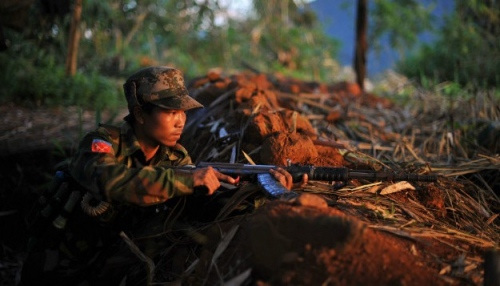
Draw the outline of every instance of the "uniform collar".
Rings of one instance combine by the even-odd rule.
[[[132,127],[129,123],[125,121],[121,126],[121,130],[120,133],[122,138],[121,142],[122,146],[121,150],[123,151],[123,155],[125,156],[129,156],[136,152],[136,151],[141,150],[142,153],[142,151],[141,147],[134,132]]]
[[[179,159],[180,158],[176,152],[174,152],[174,148],[170,148],[165,146],[160,146],[164,148],[162,151],[163,155],[164,153],[166,158],[167,157],[170,161],[175,161]]]

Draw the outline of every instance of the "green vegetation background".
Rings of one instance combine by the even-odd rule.
[[[82,35],[79,46],[77,75],[71,77],[64,75],[71,13],[60,15],[43,12],[38,5],[32,5],[27,25],[20,31],[4,29],[9,45],[8,49],[0,53],[0,87],[0,103],[12,102],[30,106],[78,105],[82,107],[100,110],[108,108],[114,109],[126,105],[121,95],[121,86],[124,78],[141,67],[155,64],[176,66],[185,72],[188,79],[205,74],[210,68],[219,67],[228,72],[249,68],[270,73],[277,72],[300,79],[331,83],[337,79],[340,69],[335,57],[340,43],[324,34],[315,14],[299,1],[253,0],[254,11],[241,19],[228,18],[222,23],[219,16],[227,12],[217,1],[170,1],[166,0],[126,1],[112,0],[108,1],[86,0],[83,4],[81,29]],[[456,0],[455,12],[445,19],[441,30],[434,31],[439,39],[431,45],[417,46],[416,34],[433,29],[435,20],[429,15],[433,5],[424,7],[417,1],[375,0],[369,15],[372,24],[369,28],[370,46],[377,48],[378,39],[385,35],[390,37],[393,44],[403,56],[396,69],[418,85],[430,89],[435,85],[445,82],[448,94],[468,92],[472,94],[479,89],[495,90],[494,95],[499,96],[498,87],[500,80],[500,14],[497,1]]]

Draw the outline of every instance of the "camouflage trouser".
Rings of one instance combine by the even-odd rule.
[[[72,257],[60,249],[47,249],[30,253],[24,263],[21,276],[21,285],[120,285],[121,281],[126,281],[128,285],[146,285],[146,271],[143,264],[128,248],[123,241],[119,241],[115,244],[107,247],[96,252],[94,256],[86,260],[77,260]]]
[[[141,263],[118,235],[119,231],[111,225],[104,225],[78,211],[73,214],[66,228],[62,232],[50,227],[37,237],[36,248],[30,252],[25,260],[21,274],[21,285],[119,285],[124,278],[136,273],[135,269],[142,267]]]
[[[148,209],[128,210],[128,214],[121,217],[120,221],[125,221],[113,230],[88,221],[88,218],[73,217],[60,244],[53,247],[46,247],[30,253],[23,267],[21,285],[122,285],[123,281],[128,285],[146,285],[149,278],[153,280],[170,281],[178,278],[185,266],[188,256],[193,254],[192,248],[197,245],[185,231],[191,229],[192,217],[201,217],[208,220],[212,217],[200,215],[204,208],[197,207],[197,202],[186,202],[179,200],[183,208]],[[144,255],[153,260],[156,265],[154,277],[148,277],[147,264],[139,258],[119,235],[120,230],[124,230]],[[179,216],[188,219],[183,222],[168,223],[167,217]]]
[[[164,230],[165,216],[168,216],[167,209],[154,209],[138,208],[134,211],[131,207],[126,214],[119,218],[124,222],[116,225],[102,225],[95,220],[76,212],[69,222],[67,227],[61,236],[53,235],[41,242],[37,250],[30,253],[24,263],[21,278],[22,285],[120,285],[121,281],[126,281],[128,285],[146,285],[148,278],[147,264],[131,251],[131,247],[118,235],[123,229],[144,255],[153,260],[164,249],[168,247],[170,242],[164,235],[160,235]],[[52,242],[61,240],[57,244]]]

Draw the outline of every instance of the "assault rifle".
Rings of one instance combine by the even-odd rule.
[[[387,171],[383,171],[379,172],[370,170],[354,170],[343,167],[328,167],[309,165],[288,164],[290,165],[282,167],[291,174],[294,182],[299,182],[302,178],[304,174],[308,175],[309,180],[330,181],[339,181],[346,182],[353,179],[363,179],[371,181],[398,181],[421,182],[433,182],[437,181],[437,175],[423,175],[411,173],[399,173]],[[269,169],[275,169],[279,166],[273,165],[255,165],[236,163],[202,162],[195,167],[201,168],[210,166],[222,173],[229,175],[246,176],[257,175],[257,179],[262,188],[272,197],[291,196],[292,194],[272,177],[269,173]]]

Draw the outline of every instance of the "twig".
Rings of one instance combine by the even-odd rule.
[[[147,285],[151,285],[155,269],[155,265],[152,259],[151,259],[145,255],[129,237],[122,231],[121,231],[119,235],[124,240],[131,251],[133,253],[142,261],[144,262],[147,268]]]

